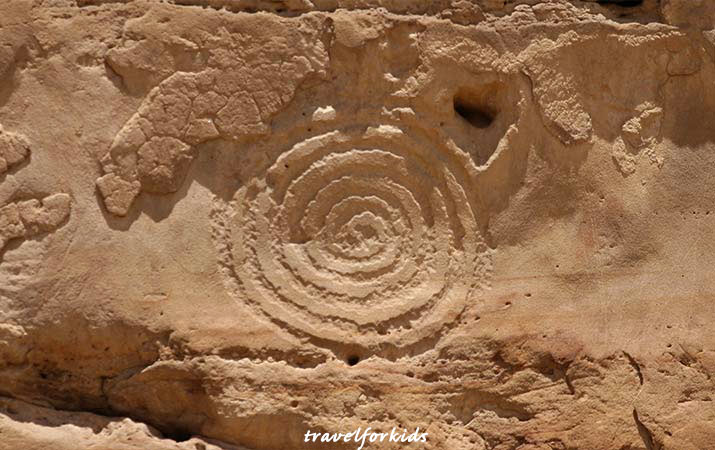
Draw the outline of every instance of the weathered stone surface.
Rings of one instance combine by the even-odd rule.
[[[534,0],[13,0],[0,7],[0,448],[355,449],[360,444],[305,442],[305,434],[421,428],[428,442],[364,444],[369,449],[708,449],[715,440],[715,307],[715,177],[715,3],[705,0],[620,1]]]

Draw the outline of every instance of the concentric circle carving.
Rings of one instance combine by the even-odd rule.
[[[413,127],[399,122],[360,126],[353,125],[310,137],[281,151],[267,170],[242,185],[231,202],[217,201],[222,257],[237,295],[263,315],[298,335],[316,338],[317,342],[366,348],[405,347],[440,334],[444,328],[456,321],[479,287],[485,283],[490,267],[488,252],[479,231],[470,193],[476,168],[468,156]]]

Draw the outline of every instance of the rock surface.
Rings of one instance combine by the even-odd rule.
[[[305,443],[305,432],[348,433],[358,429],[428,431],[427,443],[365,443],[369,449],[708,449],[715,440],[715,281],[715,3],[708,0],[169,0],[11,0],[0,8],[0,448],[203,449],[354,449],[355,443]]]

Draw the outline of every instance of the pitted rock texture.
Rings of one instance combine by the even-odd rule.
[[[420,429],[429,433],[427,443],[366,443],[365,449],[650,449],[701,450],[715,443],[715,307],[715,178],[715,4],[706,0],[270,0],[11,0],[0,7],[0,448],[205,449],[354,449],[358,444],[305,442],[305,432],[347,433],[358,430]]]

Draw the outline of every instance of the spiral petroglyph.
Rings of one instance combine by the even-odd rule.
[[[465,305],[486,282],[490,268],[488,250],[481,237],[469,195],[477,168],[467,154],[428,137],[422,130],[403,121],[384,122],[374,125],[353,125],[327,131],[294,144],[279,155],[265,172],[244,184],[229,203],[217,200],[221,248],[237,293],[266,316],[293,331],[328,343],[357,346],[364,349],[403,348],[434,336],[459,317]]]

